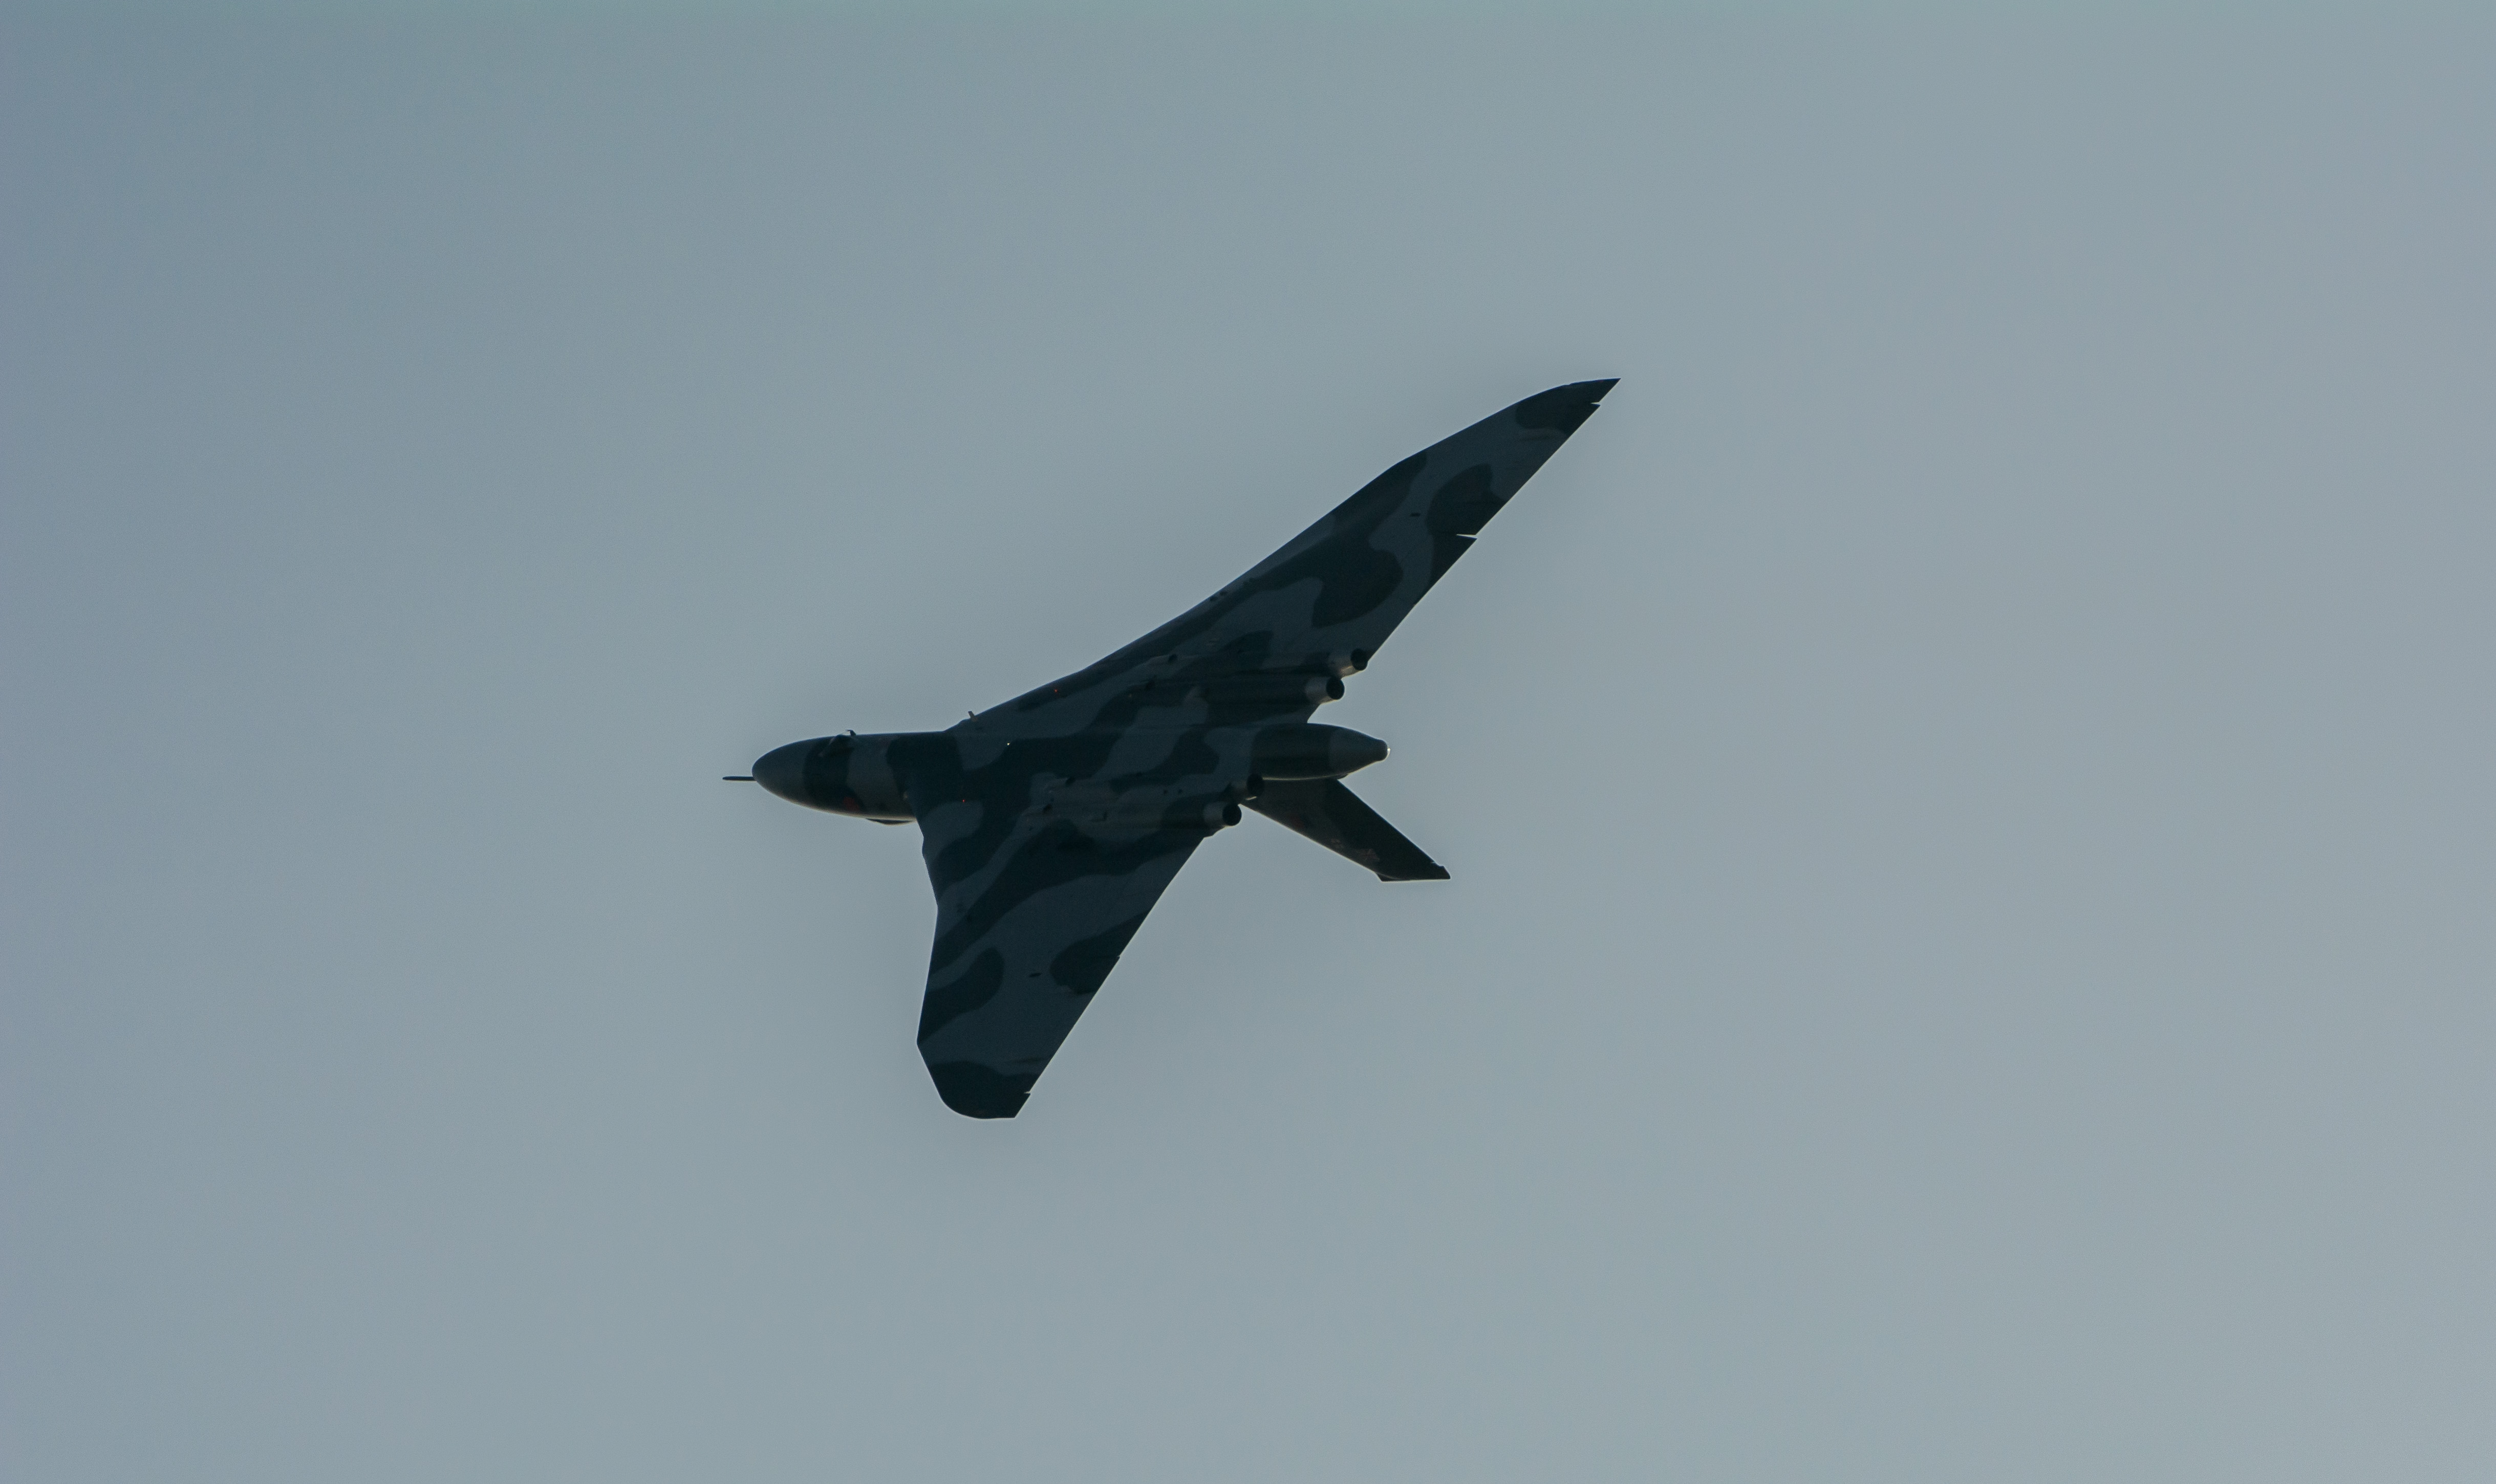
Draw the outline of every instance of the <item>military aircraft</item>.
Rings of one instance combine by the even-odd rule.
[[[1255,567],[1190,610],[1093,665],[936,732],[853,733],[791,743],[764,755],[743,777],[794,804],[894,824],[916,820],[939,911],[917,1043],[943,1101],[972,1118],[1013,1118],[1162,893],[1201,843],[1253,810],[1393,881],[1448,879],[1448,872],[1356,796],[1340,780],[1388,755],[1381,740],[1309,720],[1318,706],[1338,698],[1404,617],[1472,543],[1482,527],[1593,412],[1614,379],[1565,385],[1527,398],[1396,464]]]

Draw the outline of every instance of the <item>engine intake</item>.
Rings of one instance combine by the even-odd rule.
[[[1047,789],[1045,811],[1083,830],[1118,832],[1166,830],[1207,834],[1239,823],[1241,817],[1237,791],[1229,789],[1212,794],[1198,791],[1172,798],[1175,789],[1164,788],[1122,789],[1110,783],[1088,782],[1060,782]]]
[[[1335,675],[1284,672],[1236,674],[1211,678],[1196,683],[1189,697],[1202,699],[1218,722],[1225,716],[1253,717],[1316,705],[1342,698],[1346,691],[1342,679]]]

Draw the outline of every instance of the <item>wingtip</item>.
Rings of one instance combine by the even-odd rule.
[[[1563,385],[1523,400],[1512,410],[1520,427],[1555,432],[1565,437],[1588,419],[1604,396],[1618,383],[1616,378]]]
[[[1037,1077],[999,1071],[980,1064],[959,1061],[928,1065],[932,1079],[942,1100],[955,1112],[973,1119],[1012,1119],[1020,1111]]]

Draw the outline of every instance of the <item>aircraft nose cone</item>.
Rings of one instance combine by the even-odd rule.
[[[752,774],[756,782],[769,792],[791,802],[802,804],[808,803],[804,781],[805,765],[815,744],[811,742],[799,742],[783,746],[765,754],[753,764]]]

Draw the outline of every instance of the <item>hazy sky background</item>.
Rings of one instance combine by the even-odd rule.
[[[142,1480],[2487,1480],[2496,1453],[2496,23],[2299,12],[1548,13],[1532,22],[955,13],[940,24],[784,9],[508,21],[406,4],[368,23],[307,8],[210,21],[20,11],[0,24],[5,912],[0,938],[0,1473],[30,1484]],[[1602,375],[1622,385],[1326,717],[1395,744],[1358,788],[1455,875],[1391,887],[1256,818],[1198,853],[1014,1124],[949,1114],[912,1048],[932,910],[913,832],[810,814],[717,780],[777,743],[834,730],[936,727],[1102,655],[1202,597],[1390,463],[1521,395]]]

